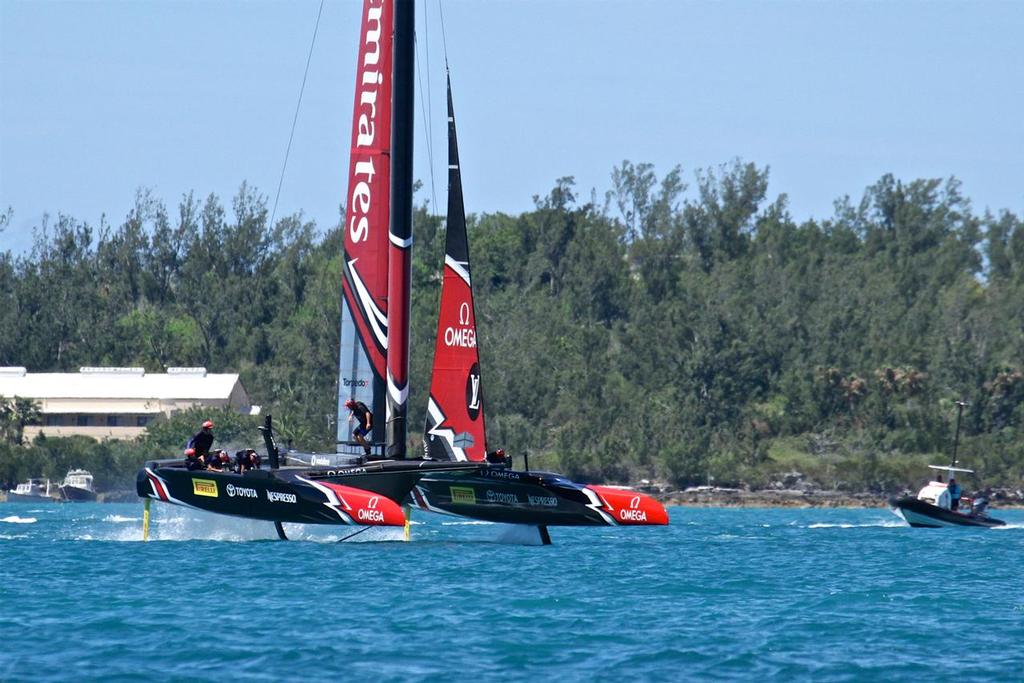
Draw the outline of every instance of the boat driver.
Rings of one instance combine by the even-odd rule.
[[[961,496],[961,488],[954,477],[950,477],[947,487],[950,495],[950,508],[953,512],[958,510]]]

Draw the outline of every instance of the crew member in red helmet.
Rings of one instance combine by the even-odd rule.
[[[205,420],[202,425],[201,430],[194,435],[187,444],[187,448],[194,448],[197,456],[208,456],[214,439],[213,432],[214,423],[209,420]]]

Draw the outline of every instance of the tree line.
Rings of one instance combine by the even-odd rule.
[[[1020,484],[1024,463],[1024,225],[1011,211],[976,213],[956,180],[880,178],[857,199],[842,197],[828,219],[796,221],[784,195],[768,196],[768,169],[740,161],[696,173],[691,186],[678,167],[659,177],[652,165],[626,162],[613,169],[608,193],[581,198],[571,178],[561,179],[525,213],[471,215],[469,231],[490,446],[531,455],[531,463],[591,481],[665,480],[675,484],[767,485],[777,473],[798,468],[826,487],[888,491],[913,484],[928,459],[949,460],[958,400],[966,400],[960,454],[988,483]],[[122,224],[92,226],[63,214],[40,225],[29,254],[0,254],[0,365],[25,365],[31,372],[76,371],[80,365],[134,365],[157,373],[172,365],[205,366],[213,372],[239,372],[250,394],[297,445],[324,450],[334,443],[342,236],[339,225],[325,231],[293,214],[269,226],[266,199],[244,184],[227,209],[218,197],[184,196],[173,213],[151,193],[141,192]],[[444,220],[426,202],[416,207],[412,312],[412,427],[423,423],[443,260]],[[145,438],[122,447],[140,461],[158,444]],[[0,466],[14,450],[0,451]]]

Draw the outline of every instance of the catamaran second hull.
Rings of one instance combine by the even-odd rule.
[[[893,512],[913,527],[935,528],[953,526],[992,527],[1005,526],[1005,522],[985,515],[966,514],[942,508],[916,498],[908,496],[903,498],[890,500],[890,506]]]
[[[432,474],[422,478],[412,491],[412,504],[423,510],[462,516],[485,521],[545,526],[668,525],[668,514],[664,507],[650,496],[630,490],[611,487],[578,484],[556,474],[540,472],[525,472],[479,465],[478,471],[472,473]]]
[[[450,471],[470,467],[461,463],[435,463],[428,461],[384,461],[348,468],[284,468],[276,470],[251,470],[242,474],[204,470],[190,471],[182,466],[182,460],[149,462],[137,475],[137,494],[141,497],[228,515],[276,522],[373,526],[403,526],[406,517],[398,501],[403,499],[422,476],[431,470]]]

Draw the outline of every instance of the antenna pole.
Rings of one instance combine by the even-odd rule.
[[[958,442],[961,424],[961,419],[963,410],[966,404],[964,401],[957,401],[958,411],[953,450],[953,458],[951,467],[956,467],[957,461]]]

